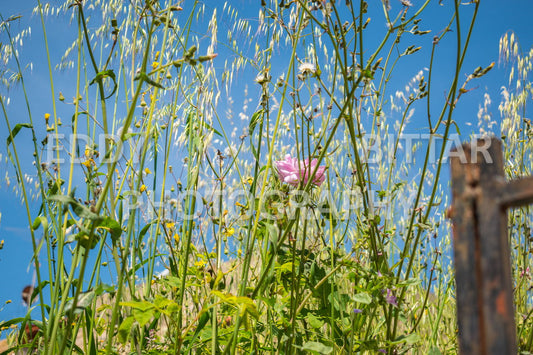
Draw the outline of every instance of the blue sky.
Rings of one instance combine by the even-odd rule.
[[[472,84],[475,89],[463,97],[457,108],[455,119],[460,125],[462,133],[468,133],[469,127],[464,123],[471,122],[476,125],[478,107],[483,101],[483,95],[488,91],[493,101],[491,108],[494,119],[499,120],[498,105],[500,98],[500,87],[507,84],[508,67],[498,66],[498,43],[501,36],[508,31],[513,31],[519,40],[523,51],[527,51],[533,44],[533,22],[530,17],[533,12],[533,0],[511,0],[505,1],[481,0],[480,10],[463,72],[464,78],[478,66],[486,67],[492,62],[496,62],[496,66],[488,75]],[[5,241],[4,249],[0,251],[0,270],[3,278],[0,290],[0,309],[6,300],[10,299],[14,302],[6,306],[0,313],[0,320],[5,320],[24,315],[25,309],[21,303],[20,294],[23,287],[32,283],[32,274],[29,265],[32,249],[24,208],[19,198],[3,182],[0,186],[0,239]],[[33,71],[28,71],[29,95],[34,117],[39,117],[46,112],[51,112],[51,98],[48,80],[48,68],[45,60],[43,38],[39,19],[31,14],[36,1],[28,0],[11,1],[1,0],[0,12],[4,18],[17,14],[23,15],[20,24],[14,23],[13,30],[25,27],[28,23],[32,23],[32,34],[24,46],[23,56],[33,63]],[[64,26],[68,25],[68,19],[55,18],[47,21],[48,36],[59,40],[51,42],[52,58],[58,59],[75,33],[64,30]],[[443,9],[449,8],[450,0],[443,0],[445,7],[441,8],[435,0],[424,18],[432,23],[422,23],[420,27],[441,28],[449,17],[442,14]],[[445,42],[439,45],[439,56],[437,63],[436,78],[447,73],[446,69],[454,65],[454,52],[449,43]],[[10,108],[11,118],[25,122],[25,112],[21,90],[15,88],[11,93],[12,101]],[[245,8],[244,13],[250,17],[257,16],[257,5],[260,1],[237,0],[229,2],[237,8]],[[0,153],[5,158],[5,140],[7,136],[7,129],[3,117],[0,121]],[[416,73],[406,68],[405,72],[399,69],[393,81],[404,83]],[[18,142],[30,142],[30,138],[26,131],[16,138]],[[6,165],[2,160],[0,164],[0,180],[4,177]],[[207,7],[222,3],[216,0],[206,1]],[[61,86],[61,80],[69,80],[65,75],[58,79],[57,87]],[[423,40],[428,48],[432,37],[428,37]],[[39,203],[35,202],[33,213],[34,219]],[[27,168],[31,168],[31,159],[27,159]],[[411,0],[415,5],[422,2],[418,0]],[[54,4],[63,3],[58,0],[52,0]],[[390,0],[396,7],[398,0]],[[251,82],[254,78],[245,78]]]

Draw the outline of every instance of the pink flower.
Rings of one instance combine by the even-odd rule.
[[[309,165],[309,159],[305,159],[304,162],[304,184],[307,184],[309,178],[312,173],[313,173],[316,168],[317,170],[312,182],[314,185],[319,186],[324,182],[325,178],[325,172],[326,168],[325,166],[321,166],[317,167],[318,162],[316,158],[311,161],[310,168]]]
[[[293,186],[297,186],[299,182],[300,176],[299,168],[297,160],[290,157],[290,155],[286,155],[285,160],[274,162],[277,169],[279,178],[284,182],[291,184]]]
[[[530,273],[530,267],[528,266],[524,271],[523,269],[520,275],[520,277],[525,277],[523,276],[529,277]]]
[[[302,163],[295,159],[290,157],[290,155],[286,155],[284,160],[278,161],[275,164],[280,180],[291,185],[296,187],[301,182],[307,185],[309,178],[315,169],[318,169],[312,181],[312,185],[319,186],[325,181],[325,166],[320,166],[317,168],[318,161],[314,158],[309,165],[309,159],[305,159]]]

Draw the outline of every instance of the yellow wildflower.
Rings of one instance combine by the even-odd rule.
[[[173,222],[167,222],[165,225],[166,228],[169,229],[173,229],[175,225],[175,223]]]
[[[83,165],[87,167],[87,168],[91,168],[92,165],[95,164],[94,160],[92,159],[87,159],[87,160],[81,163]]]
[[[195,266],[200,267],[202,267],[207,263],[203,260],[199,260],[195,262]]]
[[[85,149],[84,153],[86,158],[90,158],[92,154],[92,151],[90,147],[88,146],[90,145],[86,145],[85,148]]]
[[[235,229],[232,227],[228,228],[227,227],[224,231],[224,235],[227,237],[231,236],[235,233]]]
[[[50,119],[50,115],[49,113],[45,113],[44,116],[46,124],[48,125],[49,119]]]
[[[140,188],[140,191],[141,193],[145,191],[146,189],[146,187],[143,183]]]
[[[145,168],[144,171],[145,174],[148,175],[152,173],[149,168]]]

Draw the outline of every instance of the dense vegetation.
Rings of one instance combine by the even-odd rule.
[[[31,31],[19,28],[19,17],[1,18],[2,84],[0,100],[5,121],[10,180],[23,200],[32,236],[36,282],[26,317],[0,322],[14,348],[32,348],[43,354],[76,353],[90,354],[261,353],[409,353],[436,354],[457,352],[450,228],[444,212],[449,205],[446,157],[451,146],[471,137],[459,135],[453,114],[457,103],[492,66],[489,62],[466,75],[463,66],[480,2],[447,1],[442,8],[443,26],[435,29],[425,15],[435,1],[344,1],[300,0],[262,3],[258,8],[237,10],[230,3],[210,5],[197,1],[78,0],[55,6],[39,3],[32,19],[41,21],[44,36],[41,51],[46,54],[52,100],[45,109],[35,108],[26,88],[32,79],[22,44]],[[525,118],[525,106],[531,95],[529,58],[518,51],[515,36],[507,35],[501,41],[502,60],[512,64],[510,84],[500,108],[503,120],[500,128],[483,108],[479,116],[479,132],[503,135],[510,178],[531,173],[530,121]],[[519,338],[522,351],[533,351],[530,277],[531,239],[527,207],[510,213]],[[453,62],[445,82],[433,82],[439,53],[439,41],[453,41]],[[15,117],[9,102],[12,91],[24,96],[23,113]],[[418,67],[405,83],[398,72],[412,67],[414,56]],[[66,26],[63,38],[47,37],[47,29]],[[65,52],[60,58],[49,49],[58,43]],[[31,147],[17,135],[31,131]]]

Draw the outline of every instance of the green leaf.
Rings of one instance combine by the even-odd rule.
[[[341,312],[345,309],[346,309],[346,306],[350,299],[350,297],[348,294],[336,292],[330,292],[327,297],[328,301],[332,304],[335,309]]]
[[[155,296],[154,303],[155,307],[162,309],[175,302],[158,294]]]
[[[32,302],[37,299],[38,296],[47,285],[51,283],[50,282],[46,280],[47,281],[42,281],[40,284],[35,287],[32,293],[31,298]]]
[[[211,293],[221,299],[222,302],[232,305],[240,310],[240,315],[244,316],[247,312],[255,318],[259,318],[259,314],[255,304],[251,298],[242,296],[237,297],[229,293],[223,293],[217,290],[213,290]]]
[[[14,166],[16,166],[16,164],[10,150],[9,151],[9,146],[13,141],[13,140],[20,130],[20,129],[24,127],[27,128],[32,128],[32,125],[27,123],[23,123],[21,124],[17,124],[13,129],[10,134],[7,138],[7,152],[9,159]],[[20,177],[17,169],[15,171],[17,179],[17,180],[20,184],[21,179],[21,175]]]
[[[204,310],[203,310],[199,313],[201,313],[198,323],[198,325],[193,336],[192,335],[191,343],[194,343],[194,341],[198,336],[203,329],[209,321],[210,319],[210,314]]]
[[[107,70],[98,73],[95,78],[91,81],[89,85],[91,85],[97,82],[102,83],[104,78],[108,77],[112,79],[113,83],[113,88],[111,93],[106,97],[104,97],[104,100],[110,98],[116,92],[117,88],[116,78],[115,74],[113,70]]]
[[[118,330],[118,339],[120,343],[124,345],[125,344],[127,340],[133,325],[135,318],[134,320],[133,316],[127,316],[121,324]]]
[[[86,206],[82,204],[70,196],[62,195],[53,195],[48,197],[48,200],[70,205],[73,211],[78,217],[96,221],[98,221],[103,218],[93,212]]]
[[[256,149],[253,144],[250,144],[251,149],[252,153],[256,160],[259,160],[259,154],[257,150]]]
[[[38,229],[41,224],[45,233],[46,236],[48,232],[48,221],[46,217],[44,216],[39,216],[37,217],[36,217],[33,223],[32,228],[34,231]]]
[[[70,201],[75,201],[71,196],[61,195],[55,194],[57,195],[52,195],[48,197],[49,200],[62,203],[65,204],[69,204],[72,202]]]
[[[74,314],[79,314],[83,312],[86,308],[90,306],[95,296],[94,290],[90,290],[92,291],[85,292],[79,295],[78,301],[74,309],[73,298],[71,298],[65,306],[65,315],[73,310]]]
[[[94,290],[96,295],[99,296],[105,293],[114,294],[115,290],[116,289],[112,286],[104,283],[99,283]]]
[[[136,76],[134,80],[138,80],[141,79],[148,84],[159,88],[165,90],[165,88],[160,84],[150,78],[149,78],[147,74],[143,72],[141,72]]]
[[[306,317],[307,320],[312,327],[316,329],[321,328],[324,324],[324,322],[320,319],[315,316],[311,313],[309,313]]]
[[[274,245],[276,246],[278,242],[278,236],[279,234],[278,227],[272,223],[267,222],[265,223],[268,233],[270,242]]]
[[[418,278],[414,277],[416,278],[411,278],[406,280],[400,281],[402,282],[397,283],[397,286],[401,287],[415,285],[420,284],[421,282],[420,278]]]
[[[56,195],[58,192],[60,188],[64,183],[64,180],[62,179],[58,179],[54,181],[55,182],[49,181],[48,186],[48,190],[46,194],[48,196]]]
[[[171,275],[167,275],[166,277],[162,279],[163,283],[168,286],[177,288],[181,287],[181,283],[180,279],[176,277]]]
[[[122,229],[119,223],[110,217],[106,216],[96,225],[97,230],[98,229],[103,229],[109,232],[111,236],[111,238],[114,244],[118,239],[119,239],[122,233]]]
[[[12,142],[12,141],[18,133],[22,128],[32,128],[32,125],[29,123],[22,123],[15,125],[15,126],[12,130],[10,135],[7,137],[7,141],[6,142],[8,147]]]
[[[95,248],[101,238],[97,235],[92,235],[92,237],[91,238],[86,230],[82,230],[73,237],[75,238],[68,238],[68,241],[72,241],[74,240],[78,241],[79,244],[86,249],[91,249]]]
[[[26,318],[14,318],[7,321],[0,321],[0,328],[6,328],[6,329],[12,326],[23,322]]]
[[[134,310],[132,311],[134,319],[138,322],[141,327],[143,327],[156,315],[157,311],[155,305],[147,301],[131,301],[127,302],[121,302],[120,305],[130,307]]]
[[[264,111],[265,110],[261,109],[259,110],[253,114],[249,124],[249,131],[248,133],[250,138],[250,140],[253,135],[253,133],[257,124],[261,123],[263,120],[263,115]]]
[[[333,348],[318,342],[309,341],[309,342],[304,343],[301,349],[305,351],[309,351],[318,354],[330,354],[333,350]]]
[[[88,111],[81,111],[80,112],[73,114],[71,119],[72,125],[71,124],[73,133],[76,126],[77,128],[76,119],[78,116],[83,114],[87,116],[87,118],[89,118],[91,117]],[[76,151],[78,152],[76,153],[79,157],[80,153],[79,145],[77,144]],[[76,142],[79,143],[79,142],[77,139]]]
[[[147,311],[147,310],[155,308],[154,304],[151,303],[147,301],[129,301],[125,302],[120,302],[120,305],[143,311]]]
[[[430,349],[428,353],[428,355],[442,355],[441,351],[436,347],[435,346],[431,348]]]
[[[139,324],[142,328],[143,327],[156,315],[156,311],[155,308],[154,308],[144,311],[143,311],[139,309],[134,309],[133,311],[133,315],[135,319]]]
[[[145,236],[151,225],[155,223],[158,220],[153,220],[150,222],[142,228],[139,234],[138,240],[142,240],[144,236]]]
[[[89,208],[74,200],[71,204],[73,211],[78,217],[87,219],[97,221],[101,219],[101,217],[96,214],[97,213],[92,212]]]
[[[241,306],[241,315],[245,315],[247,313],[249,314],[256,319],[260,318],[259,317],[259,312],[258,312],[255,304],[251,298],[245,297],[236,297],[236,304]]]
[[[225,294],[217,290],[212,290],[211,293],[219,298],[220,298],[223,303],[230,303],[230,298],[232,297],[236,297],[229,294]]]
[[[260,109],[252,115],[252,117],[250,121],[248,130],[248,134],[250,141],[250,145],[252,152],[253,156],[258,160],[259,160],[259,154],[257,150],[254,145],[254,141],[253,136],[255,128],[258,124],[263,122],[263,118],[264,110]]]
[[[287,262],[278,267],[278,268],[281,273],[290,273],[292,272],[293,264],[292,262]]]
[[[216,134],[221,137],[223,137],[221,133],[215,129],[210,125],[206,122],[205,121],[201,121],[201,124],[207,128],[212,131]]]
[[[372,298],[371,297],[368,293],[364,292],[356,294],[353,296],[352,297],[355,302],[356,302],[364,304],[369,304],[372,302]]]
[[[179,311],[180,307],[174,300],[166,298],[160,295],[156,295],[154,300],[154,304],[157,309],[161,312],[170,317],[173,312]]]
[[[392,343],[392,344],[396,344],[405,343],[408,345],[412,345],[420,341],[420,337],[416,333],[412,333],[408,335],[401,335],[396,338]]]

